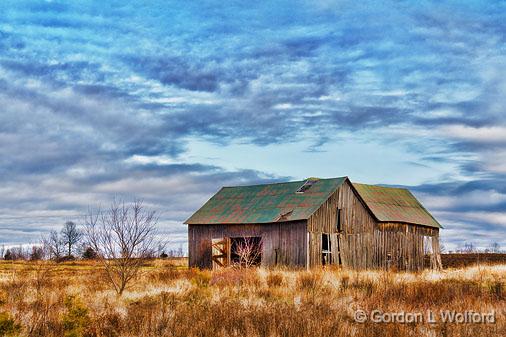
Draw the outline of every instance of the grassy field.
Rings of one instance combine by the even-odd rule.
[[[1,261],[0,266],[0,335],[9,336],[444,336],[506,336],[506,265],[478,266],[434,272],[410,273],[394,273],[324,269],[308,271],[276,269],[225,270],[216,272],[187,269],[185,259],[149,262],[143,269],[142,274],[122,296],[118,297],[105,280],[98,265],[93,262],[80,262],[57,264]],[[444,322],[440,314],[446,310],[460,312],[493,313],[494,322],[474,323]],[[409,320],[411,313],[423,317],[411,323],[401,322],[402,318]],[[433,314],[434,323],[428,322],[429,314]],[[359,314],[363,312],[366,322]],[[386,323],[389,319],[397,322]]]

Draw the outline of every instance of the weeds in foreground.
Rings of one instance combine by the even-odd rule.
[[[98,270],[91,268],[76,271],[78,267],[50,268],[50,273],[41,273],[41,266],[28,266],[26,270],[0,273],[0,336],[118,336],[228,336],[232,335],[263,336],[459,336],[506,336],[506,266],[455,269],[442,272],[402,273],[388,273],[373,271],[353,271],[334,269],[303,271],[279,269],[228,269],[217,271],[182,269],[163,265],[145,272],[119,298],[100,278]],[[496,324],[429,324],[425,323],[407,324],[356,322],[353,315],[356,309],[369,311],[377,309],[386,312],[438,310],[474,311],[481,312],[496,310]]]

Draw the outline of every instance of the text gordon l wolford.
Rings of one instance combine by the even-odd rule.
[[[363,310],[357,310],[354,314],[354,321],[361,323],[369,322],[378,323],[444,323],[467,324],[494,324],[496,321],[496,316],[495,311],[487,312],[478,312],[470,310],[461,312],[453,310],[444,310],[436,311],[428,310],[424,312],[408,312],[404,311],[394,312],[384,312],[381,310],[373,310],[368,313]]]

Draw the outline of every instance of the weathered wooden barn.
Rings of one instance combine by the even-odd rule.
[[[207,268],[230,265],[237,262],[237,251],[246,240],[257,247],[259,254],[255,258],[257,263],[265,266],[284,265],[310,268],[324,264],[331,264],[358,269],[375,268],[406,270],[419,270],[425,267],[440,268],[439,233],[440,225],[433,217],[407,189],[385,187],[353,183],[346,177],[327,179],[312,178],[302,181],[249,186],[224,187],[187,220],[189,245],[189,266]]]

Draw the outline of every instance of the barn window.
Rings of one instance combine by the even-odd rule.
[[[318,181],[315,179],[307,179],[303,185],[295,192],[298,193],[303,193],[309,189],[313,185]]]
[[[331,264],[331,246],[330,235],[323,232],[322,237],[321,245],[322,249],[322,265],[324,265]]]
[[[341,209],[338,208],[336,214],[336,228],[337,232],[341,232],[343,231],[341,217]]]

